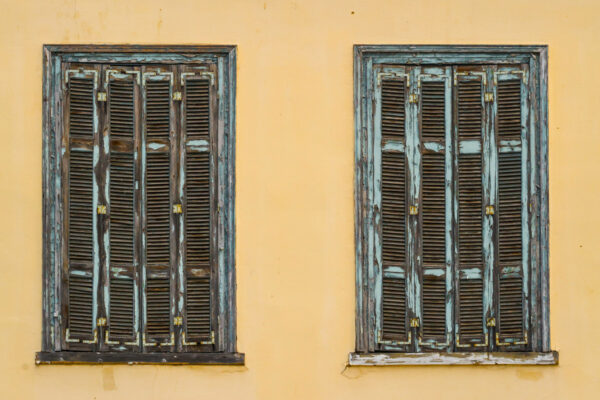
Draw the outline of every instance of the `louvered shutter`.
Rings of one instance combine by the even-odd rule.
[[[146,67],[142,69],[143,119],[143,175],[144,222],[145,232],[143,246],[145,259],[143,277],[144,332],[143,341],[145,351],[170,351],[175,344],[172,319],[175,308],[175,242],[176,234],[172,215],[176,185],[176,140],[172,99],[173,95],[174,75],[172,68]]]
[[[140,72],[138,68],[124,68],[112,67],[105,72],[107,93],[107,125],[110,141],[109,157],[107,176],[109,191],[109,250],[107,256],[107,271],[105,279],[109,289],[105,300],[107,321],[105,344],[120,350],[128,349],[139,346],[139,279],[138,268],[139,264],[140,222],[140,199],[139,195],[140,157],[139,147],[140,139],[139,117],[141,109],[139,100]]]
[[[189,68],[184,68],[181,73],[182,95],[182,124],[180,153],[183,196],[183,213],[182,217],[183,237],[183,267],[184,308],[180,311],[183,318],[182,344],[191,349],[206,345],[211,349],[214,344],[214,331],[212,325],[213,316],[211,304],[215,303],[211,296],[212,277],[214,273],[212,269],[213,262],[211,249],[217,246],[213,239],[216,237],[211,210],[215,208],[214,178],[215,174],[215,161],[212,155],[216,144],[213,133],[216,123],[216,95],[215,91],[216,71],[212,68],[208,70]]]
[[[375,162],[374,169],[376,186],[375,191],[375,207],[380,209],[378,224],[380,230],[375,239],[380,241],[376,249],[376,257],[381,266],[381,273],[377,283],[380,294],[376,310],[378,314],[377,323],[378,328],[377,337],[378,346],[383,349],[394,348],[407,349],[412,343],[409,323],[407,245],[407,200],[408,196],[406,154],[406,134],[409,81],[407,71],[402,68],[381,70],[377,75],[376,120],[376,136],[374,152],[379,162]]]
[[[494,72],[496,108],[495,141],[498,153],[497,182],[497,242],[498,254],[496,266],[496,313],[497,317],[496,332],[496,350],[522,350],[528,348],[529,300],[529,280],[527,239],[529,235],[527,170],[528,128],[529,113],[528,112],[527,65],[510,67],[500,67]]]
[[[420,210],[415,210],[419,216],[419,223],[416,240],[418,248],[416,253],[420,256],[416,271],[420,306],[416,309],[420,324],[419,346],[441,350],[447,350],[451,344],[452,320],[452,249],[451,245],[452,219],[452,132],[451,128],[452,116],[451,111],[452,67],[427,67],[415,69],[419,102],[419,128],[415,135],[419,143],[420,170],[416,170],[416,181],[420,182]]]
[[[455,128],[458,142],[457,183],[458,227],[458,247],[456,304],[456,347],[458,351],[470,351],[486,349],[488,345],[487,328],[485,322],[485,309],[484,292],[486,288],[486,273],[484,259],[484,145],[484,96],[487,80],[486,70],[482,68],[455,67],[454,79],[455,83]]]
[[[64,72],[65,81],[63,145],[65,149],[63,160],[64,235],[63,256],[65,263],[63,267],[63,295],[62,300],[63,348],[70,350],[95,350],[98,342],[96,324],[98,298],[97,291],[99,280],[98,220],[96,209],[98,205],[98,177],[95,173],[95,168],[98,162],[98,152],[93,152],[99,143],[97,94],[99,82],[99,68],[91,66],[66,65]]]

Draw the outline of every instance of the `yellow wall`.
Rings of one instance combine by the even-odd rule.
[[[571,0],[439,1],[422,0],[378,1],[206,1],[146,0],[118,1],[0,0],[0,10],[0,272],[0,399],[347,399],[404,398],[443,399],[598,398],[600,391],[600,244],[599,184],[600,126],[599,120],[600,2]],[[353,156],[354,152],[352,49],[354,43],[435,44],[549,44],[551,320],[552,346],[560,352],[559,367],[399,367],[343,369],[354,344]],[[169,366],[34,366],[34,354],[41,342],[41,125],[42,43],[238,44],[237,146],[237,206],[238,348],[247,358],[245,367]]]

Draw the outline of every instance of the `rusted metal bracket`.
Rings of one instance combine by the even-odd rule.
[[[102,215],[107,214],[107,209],[106,205],[98,205],[97,208],[97,214]]]
[[[161,343],[160,342],[159,346],[174,346],[175,344],[175,336],[173,332],[171,332],[170,338],[169,342]]]
[[[200,341],[200,344],[207,345],[214,345],[215,343],[215,338],[214,331],[211,331],[211,339],[208,341]]]
[[[182,212],[182,205],[180,204],[174,204],[173,207],[173,213],[176,214],[181,214]]]
[[[407,345],[412,344],[412,330],[408,330],[407,340],[405,341],[385,340],[382,340],[381,333],[380,331],[378,335],[377,343],[381,344],[396,345]]]
[[[463,348],[470,347],[485,347],[489,346],[489,341],[488,336],[489,335],[485,334],[485,342],[483,343],[479,343],[461,344],[460,341],[460,336],[457,332],[456,337],[456,346],[459,347]]]
[[[382,79],[386,77],[395,78],[402,77],[406,79],[406,86],[410,88],[410,75],[406,74],[391,72],[379,72],[377,75],[377,82],[379,87],[381,84]]]
[[[100,102],[106,102],[107,100],[107,93],[105,92],[98,92],[97,95],[97,100]]]
[[[494,74],[494,82],[497,86],[498,80],[498,75],[519,75],[519,73],[522,77],[522,80],[525,85],[528,83],[528,77],[526,71],[522,70],[511,70],[507,71],[495,71]]]
[[[198,344],[197,342],[187,342],[186,338],[186,334],[184,330],[182,333],[182,344],[185,346],[194,346]]]
[[[496,345],[499,346],[521,345],[527,345],[528,343],[528,334],[526,330],[524,333],[524,339],[520,341],[512,342],[500,342],[499,334],[500,333],[496,332]]]
[[[487,80],[486,75],[484,72],[474,71],[468,71],[464,72],[455,72],[454,75],[454,85],[456,86],[458,83],[458,76],[480,76],[485,87],[487,84]]]

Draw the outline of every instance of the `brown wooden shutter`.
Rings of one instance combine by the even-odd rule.
[[[106,343],[122,350],[124,344],[135,346],[139,345],[139,312],[136,301],[139,286],[137,266],[139,265],[139,206],[139,183],[136,190],[136,184],[139,180],[139,120],[140,114],[139,93],[140,73],[138,69],[113,67],[106,72],[107,82],[107,120],[110,140],[109,163],[109,212],[110,216],[109,231],[109,262],[107,278],[109,288],[108,309],[108,326]]]
[[[406,76],[392,74],[380,81],[380,102],[381,162],[380,167],[381,185],[380,189],[381,197],[381,238],[382,282],[380,336],[378,340],[381,345],[402,346],[410,345],[407,300],[407,262],[406,258],[407,174],[405,147],[406,135],[406,99],[408,95],[408,81]]]
[[[451,68],[430,67],[420,69],[417,77],[420,90],[420,116],[419,120],[420,132],[421,166],[420,175],[421,190],[420,231],[419,242],[422,256],[417,273],[420,279],[421,307],[421,322],[419,344],[426,347],[431,347],[441,350],[450,347],[450,328],[447,323],[450,310],[448,304],[452,304],[450,299],[449,274],[446,265],[447,260],[446,247],[446,233],[447,213],[451,215],[451,207],[446,201],[447,179],[445,171],[449,170],[451,153],[448,151],[447,142],[450,136],[451,102]]]
[[[172,278],[175,272],[175,237],[174,221],[171,217],[174,204],[174,192],[176,188],[174,157],[172,150],[176,148],[173,105],[172,104],[174,78],[172,68],[147,67],[142,70],[143,96],[144,100],[143,113],[145,158],[144,203],[145,217],[145,289],[144,293],[145,309],[145,333],[144,346],[147,351],[169,351],[174,344],[174,334],[172,328],[172,316],[174,309],[174,282]]]
[[[458,251],[457,332],[456,346],[458,351],[485,349],[484,312],[484,302],[483,223],[483,155],[482,150],[484,81],[485,72],[481,72],[476,69],[459,70],[456,80],[455,115],[458,137],[458,186]]]
[[[96,350],[97,336],[95,316],[97,311],[97,287],[98,277],[95,273],[95,257],[97,257],[96,234],[93,230],[96,228],[95,189],[97,185],[94,169],[94,147],[98,145],[98,116],[96,102],[99,69],[93,66],[79,66],[66,64],[64,72],[65,84],[64,108],[65,112],[63,142],[65,153],[63,160],[64,235],[64,255],[65,264],[63,268],[63,347],[69,350]]]
[[[216,145],[213,133],[216,126],[216,94],[215,90],[216,72],[211,66],[207,72],[186,68],[182,69],[182,135],[181,158],[184,194],[183,198],[184,212],[183,224],[184,234],[184,301],[185,305],[182,311],[184,319],[183,346],[214,345],[214,331],[212,325],[213,315],[211,305],[213,303],[212,294],[213,259],[211,250],[216,244],[213,240],[216,236],[212,220],[215,200],[214,185],[216,173],[214,161],[211,154]]]
[[[522,350],[528,347],[527,316],[528,312],[527,283],[527,265],[523,262],[528,250],[524,248],[523,237],[528,235],[522,219],[527,216],[527,190],[523,180],[523,171],[524,159],[527,155],[526,141],[527,123],[526,66],[514,68],[502,67],[496,74],[497,107],[496,112],[496,141],[498,149],[498,173],[497,182],[498,186],[497,245],[498,249],[496,297],[497,309],[497,328],[496,346],[498,350]]]

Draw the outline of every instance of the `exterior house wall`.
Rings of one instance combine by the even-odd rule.
[[[600,60],[600,2],[544,0],[491,2],[456,1],[233,1],[146,1],[2,0],[0,18],[0,139],[3,147],[0,159],[0,206],[2,221],[0,228],[0,398],[11,399],[290,399],[443,398],[447,399],[596,398],[600,390],[600,251],[600,214],[595,211],[600,198],[599,172],[600,124],[598,117],[600,76],[595,71]],[[353,44],[549,44],[550,282],[552,348],[560,351],[560,366],[511,367],[507,366],[345,367],[349,352],[354,350],[355,269],[354,250],[354,199]],[[42,172],[42,46],[46,43],[237,44],[237,263],[238,351],[246,353],[246,366],[36,366],[33,358],[41,343]]]

